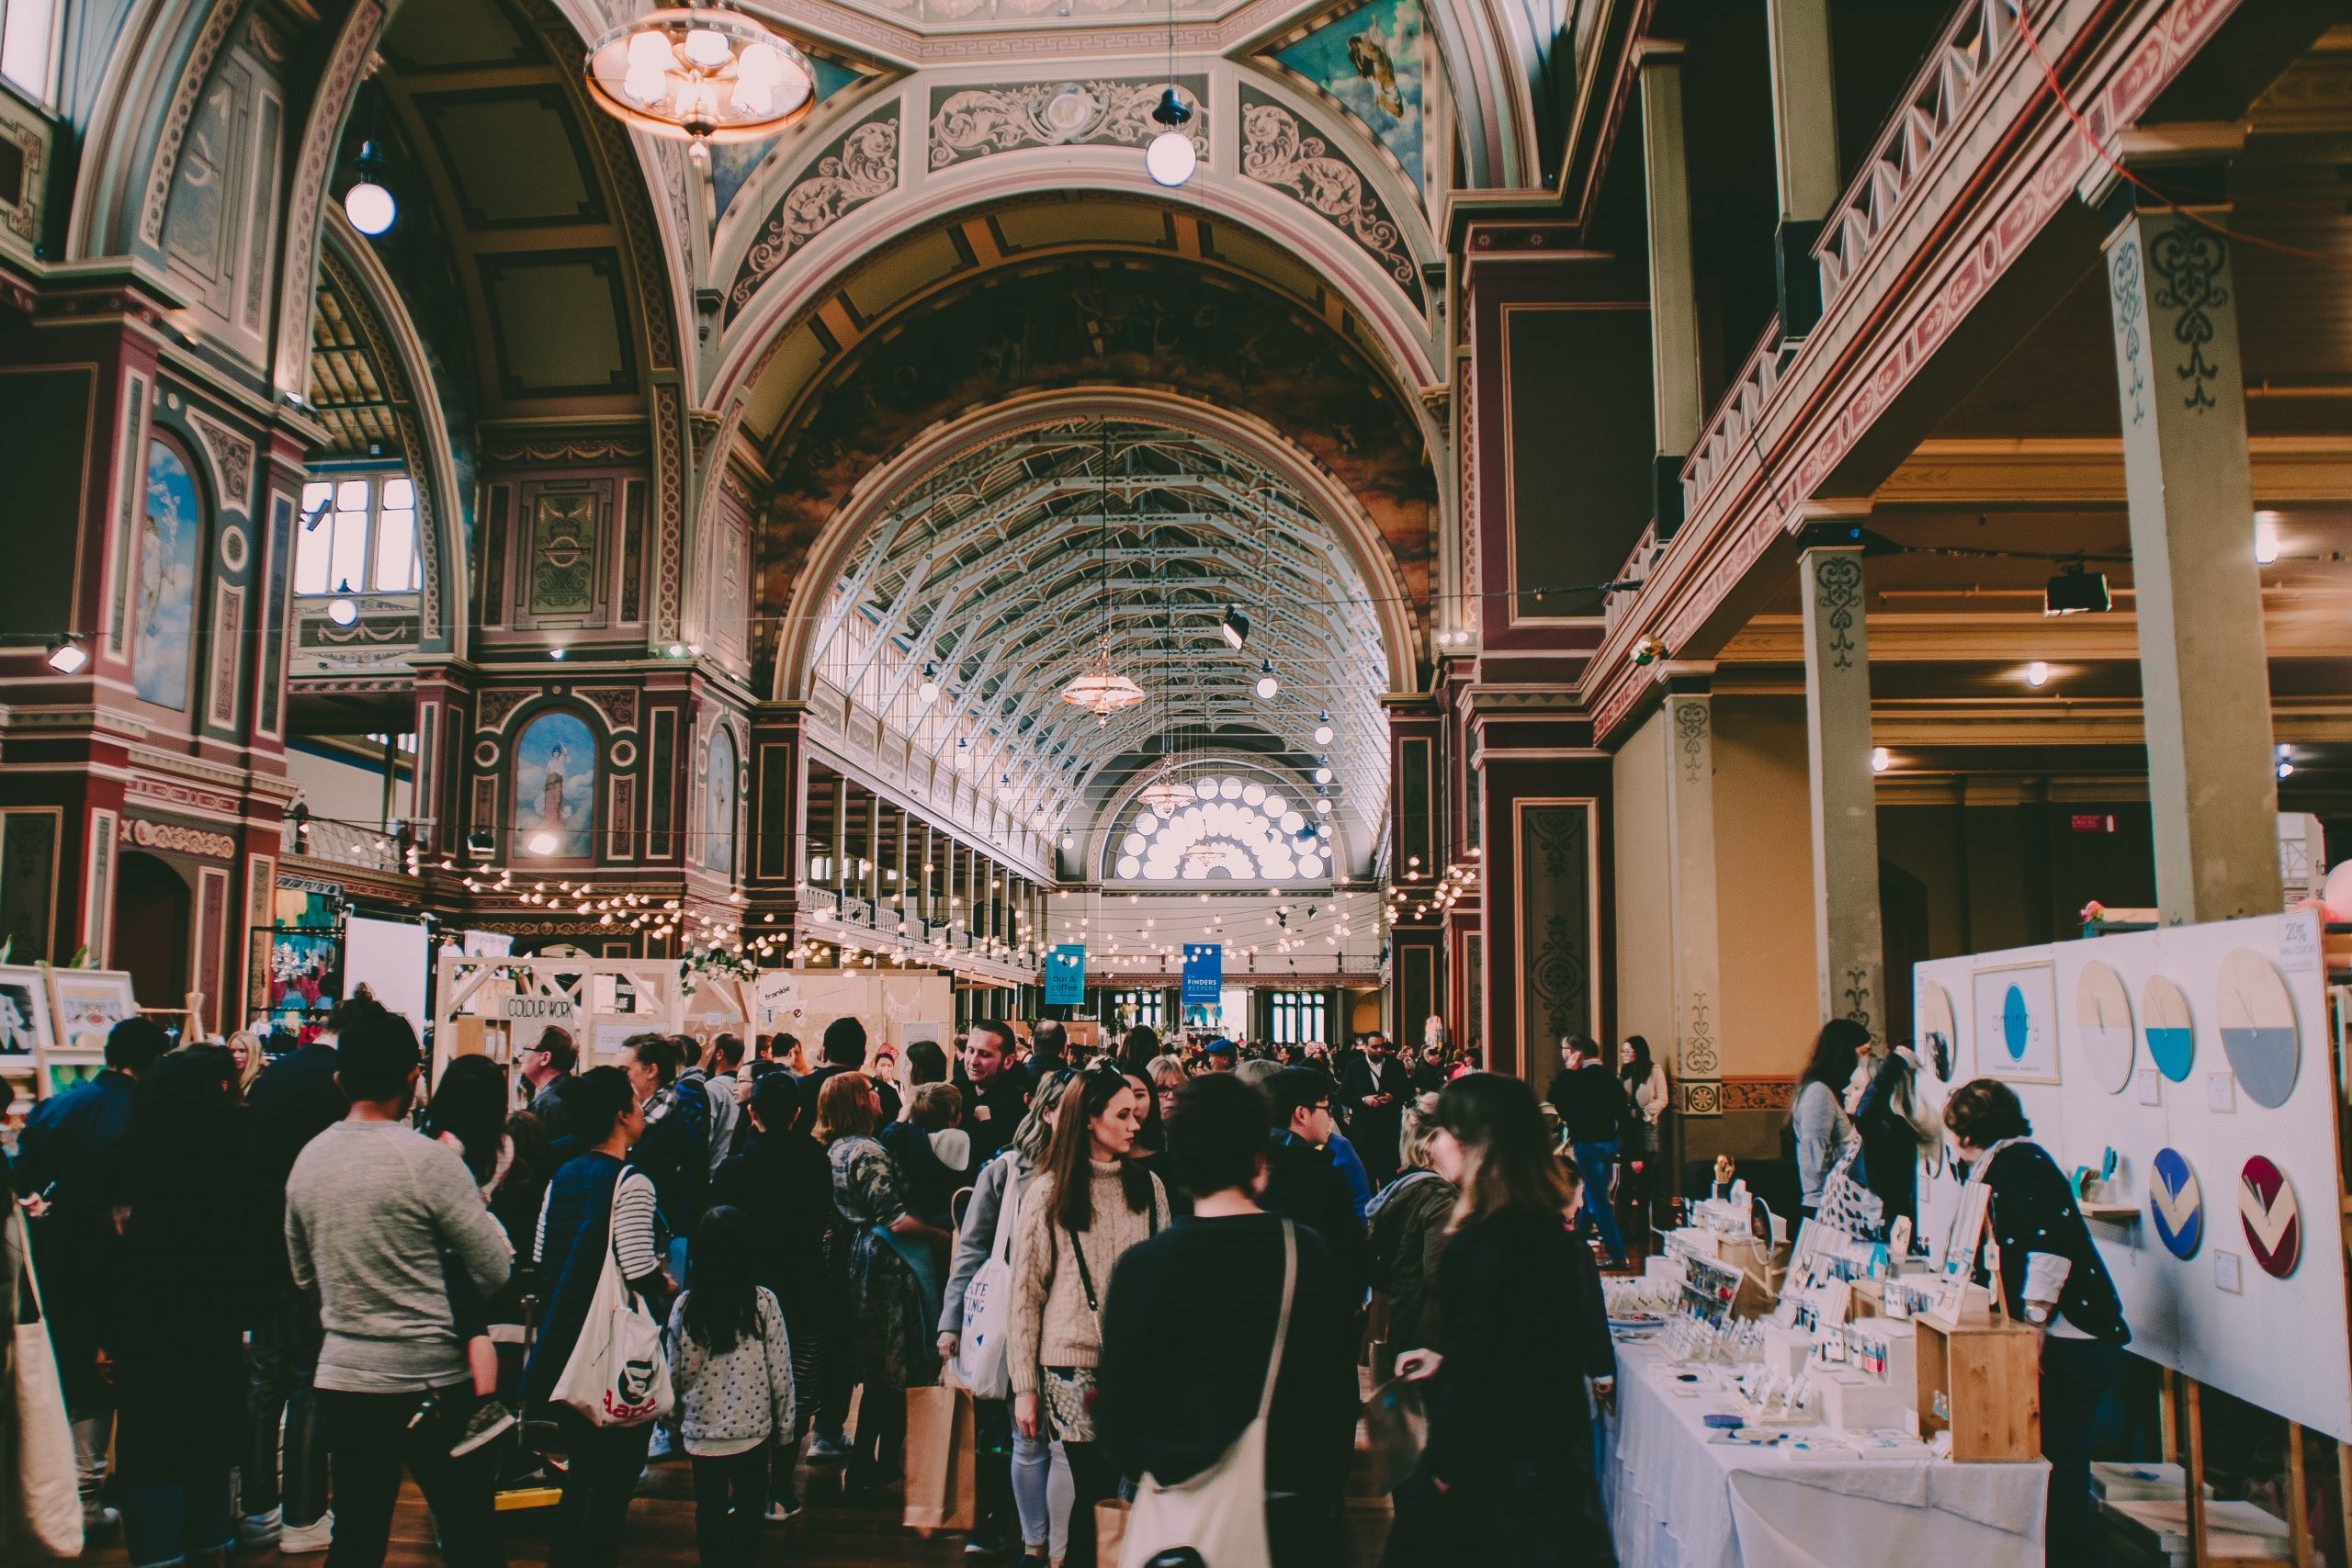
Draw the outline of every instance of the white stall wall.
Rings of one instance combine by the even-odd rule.
[[[353,995],[360,982],[368,983],[376,999],[390,1011],[402,1015],[422,1033],[427,1021],[426,987],[429,964],[426,929],[420,923],[388,921],[354,916],[345,919],[345,995]]]
[[[2117,1190],[2138,1208],[2129,1224],[2094,1219],[2089,1229],[2117,1285],[2137,1354],[2342,1440],[2352,1440],[2352,1358],[2347,1358],[2346,1285],[2342,1241],[2332,1039],[2317,913],[2304,912],[2022,948],[1917,964],[1917,1026],[1924,1057],[1945,996],[1954,1028],[1950,1087],[1982,1073],[2010,1081],[2041,1145],[2065,1171],[2099,1166],[2110,1146],[2118,1155]],[[2233,1015],[2261,1017],[2261,987],[2241,986],[2247,961],[2225,982],[2224,963],[2245,949],[2282,978],[2300,1052],[2291,1087],[2275,1109],[2260,1104],[2233,1070],[2222,1033],[2225,1001]],[[2300,1213],[2301,1257],[2283,1280],[2258,1268],[2241,1213],[2242,1172],[2255,1156],[2267,1156],[2290,1180]],[[2149,1211],[2153,1161],[2166,1147],[2181,1155],[2196,1175],[2203,1207],[2201,1241],[2186,1260],[2164,1246]],[[2188,999],[2194,1051],[2180,1080],[2159,1072],[2147,1038],[2147,986],[2162,976]],[[2098,1016],[2082,998],[2085,970],[2095,962],[2116,972],[2131,1007],[2129,1072],[2120,1067],[2114,1038],[2096,1053],[2081,1013]],[[2032,974],[2031,965],[2048,965],[2049,984],[2022,983],[2024,1050],[2011,1054],[1999,1018],[1978,1016],[1980,990],[1987,1010],[2007,1006],[2008,983],[1989,978],[1996,969]],[[1950,1167],[1921,1185],[1921,1233],[1940,1249],[1961,1190]],[[2054,1030],[2056,1082],[2018,1080],[2017,1073],[2046,1070],[2040,1030]],[[2054,997],[2054,1018],[2041,1018],[2042,996]]]

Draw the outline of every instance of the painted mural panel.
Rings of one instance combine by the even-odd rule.
[[[1592,806],[1585,801],[1520,801],[1518,862],[1520,883],[1518,939],[1521,961],[1520,1037],[1527,1061],[1540,1060],[1542,1045],[1570,1034],[1589,1034],[1595,1029],[1592,980],[1594,971]]]
[[[713,196],[712,212],[714,222],[727,212],[734,199],[769,153],[786,140],[786,134],[752,141],[714,143],[707,149]],[[808,56],[815,76],[816,100],[821,102],[832,94],[862,79],[859,73],[822,57]]]
[[[193,634],[193,611],[202,525],[201,503],[189,466],[176,448],[158,439],[150,443],[143,508],[137,557],[138,588],[132,649],[135,691],[142,699],[174,709],[187,708]]]
[[[545,858],[583,860],[593,856],[592,829],[597,779],[595,742],[588,725],[578,715],[556,710],[533,720],[522,733],[514,752],[514,831],[518,850]],[[543,832],[552,835],[552,849],[533,850],[534,838]]]
[[[594,494],[571,492],[545,494],[537,497],[529,543],[530,554],[528,607],[533,615],[570,615],[592,614],[595,606],[598,504]]]
[[[723,874],[733,872],[738,798],[738,766],[736,748],[731,733],[723,728],[715,732],[710,743],[704,832],[704,864]]]
[[[1429,178],[1424,161],[1425,87],[1437,59],[1420,0],[1371,0],[1366,4],[1323,21],[1305,36],[1273,52],[1276,61],[1348,108],[1399,164],[1412,183],[1427,191]]]

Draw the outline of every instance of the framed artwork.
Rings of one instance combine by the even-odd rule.
[[[713,733],[709,744],[702,862],[712,870],[730,874],[733,871],[738,785],[736,748],[731,732],[722,726]]]
[[[514,748],[512,778],[514,849],[533,858],[583,862],[593,857],[593,820],[598,773],[594,738],[586,722],[576,714],[560,710],[542,714],[525,728]]]
[[[1976,1070],[1986,1076],[2013,1081],[2059,1083],[2054,967],[2047,962],[1977,971],[1972,977]]]
[[[7,1058],[27,1058],[55,1046],[56,1041],[51,1030],[46,983],[40,968],[23,965],[0,965],[0,1065],[8,1065]]]
[[[41,1098],[53,1097],[96,1077],[106,1068],[102,1058],[83,1058],[69,1060],[50,1060],[38,1082]]]
[[[1942,986],[1932,980],[1921,981],[1916,993],[1917,1033],[1919,1055],[1939,1082],[1951,1083],[1955,1076],[1959,1041],[1951,996]]]
[[[114,1024],[138,1013],[131,977],[127,972],[53,969],[47,971],[54,1045],[61,1050],[101,1051]]]
[[[137,608],[132,657],[134,685],[140,698],[175,710],[187,708],[194,638],[193,612],[203,528],[202,505],[191,468],[178,448],[160,438],[150,442],[136,559]]]
[[[331,1010],[341,998],[343,942],[340,931],[333,929],[272,929],[267,932],[268,947],[265,994],[259,998],[263,1010],[274,1017],[288,1017]]]

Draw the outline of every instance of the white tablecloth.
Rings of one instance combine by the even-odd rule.
[[[1607,1423],[1602,1481],[1621,1568],[1799,1568],[1853,1563],[1965,1563],[1970,1568],[2041,1568],[2048,1475],[2046,1463],[1962,1464],[1926,1457],[1858,1458],[1850,1461],[1793,1457],[1782,1448],[1758,1449],[1713,1442],[1703,1415],[1736,1411],[1731,1395],[1713,1389],[1694,1398],[1674,1394],[1675,1378],[1659,1349],[1621,1345],[1616,1413]]]

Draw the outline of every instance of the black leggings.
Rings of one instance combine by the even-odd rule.
[[[1069,1548],[1064,1568],[1097,1568],[1094,1505],[1115,1495],[1120,1476],[1094,1442],[1066,1442],[1062,1445],[1068,1459],[1072,1482],[1074,1499],[1069,1523]]]
[[[692,1458],[696,1537],[702,1568],[751,1568],[757,1557],[768,1494],[769,1445],[765,1444],[729,1456]]]

